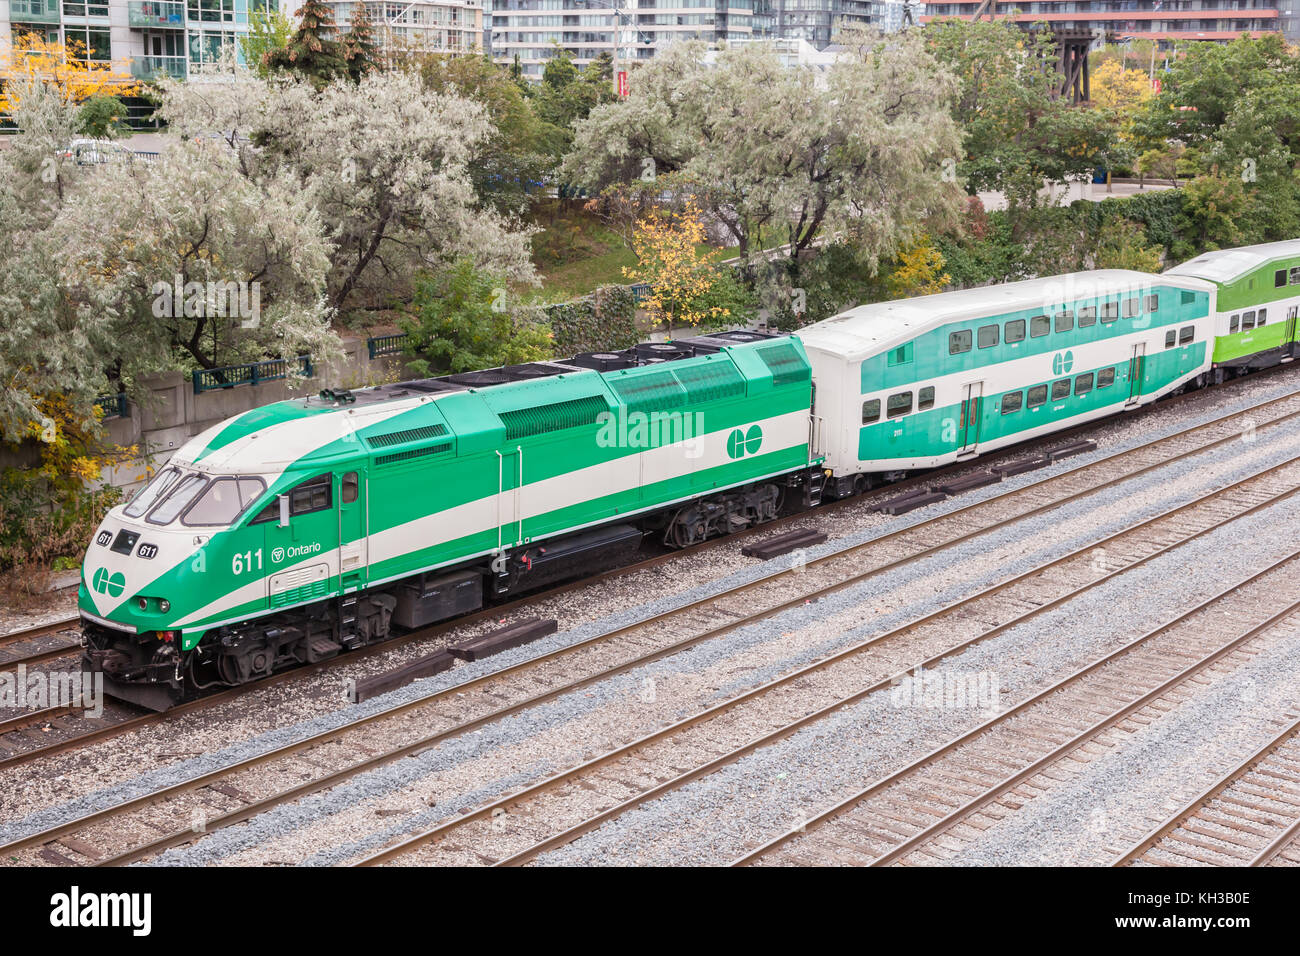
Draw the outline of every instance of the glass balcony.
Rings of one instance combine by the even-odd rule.
[[[59,24],[60,20],[60,11],[59,0],[10,0],[10,21],[17,23]]]
[[[166,0],[131,0],[128,4],[128,22],[131,27],[147,27],[151,28],[168,27],[183,29],[185,25],[185,11],[183,2],[166,2]]]
[[[146,81],[169,75],[178,79],[184,79],[187,75],[187,56],[147,56],[134,58],[131,67],[132,75],[138,79]]]

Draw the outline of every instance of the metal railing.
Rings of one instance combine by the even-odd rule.
[[[31,23],[58,24],[60,20],[60,5],[59,0],[10,0],[10,8],[9,19],[16,23]]]
[[[162,27],[185,28],[185,3],[169,0],[131,0],[128,4],[128,25],[134,27]]]
[[[128,416],[127,395],[123,392],[116,395],[100,398],[95,401],[95,407],[103,411],[101,420],[106,420],[114,418],[124,418]]]
[[[188,71],[188,58],[184,56],[145,56],[133,59],[131,65],[131,72],[134,77],[141,80],[151,80],[163,75],[167,75],[179,79],[185,79]]]
[[[297,363],[297,373],[304,377],[310,377],[314,374],[311,356],[302,355],[293,360],[274,359],[261,362],[207,369],[196,370],[192,377],[194,393],[199,394],[206,391],[230,388],[243,385],[257,385],[262,382],[283,379],[290,375],[291,362]]]
[[[367,341],[369,358],[373,360],[380,356],[399,354],[404,351],[408,336],[406,332],[386,335],[369,337]]]

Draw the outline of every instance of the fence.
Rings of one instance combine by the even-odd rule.
[[[369,337],[367,341],[368,353],[371,360],[380,356],[402,354],[408,338],[408,333],[396,333],[387,335]]]
[[[290,359],[273,359],[261,362],[199,370],[193,372],[193,388],[196,395],[209,390],[230,388],[241,385],[257,385],[262,382],[287,378],[290,373]],[[303,377],[310,377],[314,374],[310,355],[300,355],[293,361],[297,363],[297,373]]]
[[[95,406],[102,411],[101,421],[116,418],[125,418],[128,414],[127,395],[123,392],[113,396],[109,396],[96,400]]]

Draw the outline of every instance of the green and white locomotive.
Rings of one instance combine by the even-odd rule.
[[[682,342],[442,377],[277,403],[235,417],[190,440],[129,504],[112,509],[87,551],[79,595],[88,667],[104,673],[109,693],[159,710],[203,688],[243,684],[297,663],[314,662],[386,637],[393,625],[409,629],[481,607],[485,600],[611,564],[655,531],[676,547],[772,519],[789,490],[806,494],[822,477],[809,451],[810,368],[798,339],[732,331]]]
[[[864,306],[783,337],[739,330],[659,344],[280,402],[232,418],[189,441],[133,500],[109,513],[86,552],[79,595],[87,668],[102,672],[112,695],[160,710],[212,686],[234,686],[479,608],[498,597],[612,565],[637,550],[648,533],[677,548],[771,520],[785,508],[849,494],[903,473],[953,462],[1293,358],[1300,297],[1300,241],[1210,253],[1160,275],[1100,270]]]

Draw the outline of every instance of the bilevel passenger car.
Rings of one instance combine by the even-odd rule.
[[[209,687],[236,685],[471,610],[506,594],[609,566],[634,551],[649,532],[678,547],[771,520],[786,505],[813,504],[910,471],[957,461],[1293,357],[1300,295],[1300,241],[1210,253],[1160,275],[1102,270],[863,306],[786,336],[739,331],[542,362],[281,402],[230,419],[188,442],[132,501],[111,511],[87,549],[79,595],[87,668],[103,672],[109,693],[159,710]]]
[[[1202,378],[1209,367],[1215,286],[1201,279],[1115,270],[1099,270],[863,306],[803,329],[799,334],[813,367],[815,398],[813,411],[814,447],[834,476],[831,491],[842,495],[889,474],[943,465],[1151,401]]]
[[[1213,314],[1215,344],[1211,360],[1217,384],[1227,375],[1271,366],[1294,359],[1296,345],[1297,315],[1300,310],[1300,239],[1210,252],[1166,271],[1168,277],[1193,277],[1209,281],[1216,286],[1216,308]]]

